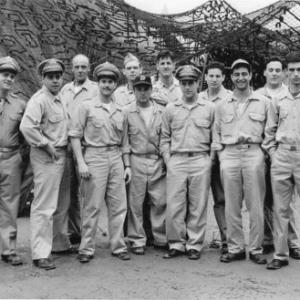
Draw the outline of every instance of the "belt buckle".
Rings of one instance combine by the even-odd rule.
[[[290,145],[290,151],[296,151],[297,149],[297,147],[292,145],[291,147]]]

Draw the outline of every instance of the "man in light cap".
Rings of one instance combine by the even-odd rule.
[[[210,150],[211,138],[211,133],[214,117],[214,105],[208,101],[198,99],[197,89],[201,72],[197,68],[192,65],[187,65],[177,68],[176,75],[179,81],[183,96],[175,102],[168,105],[163,115],[160,149],[167,167],[167,197],[166,230],[167,238],[169,245],[169,250],[163,258],[172,258],[184,254],[186,250],[189,259],[199,259],[203,246],[206,228],[207,203],[209,194],[211,166]]]
[[[125,85],[122,85],[117,88],[114,93],[115,100],[118,105],[122,107],[125,107],[129,105],[135,101],[135,97],[133,89],[133,82],[137,76],[139,76],[142,72],[142,68],[139,60],[137,57],[130,53],[129,53],[125,56],[124,60],[124,64],[123,73],[126,78],[127,82]]]
[[[262,255],[262,248],[264,225],[263,207],[265,194],[265,170],[264,153],[261,147],[267,115],[269,107],[269,100],[257,92],[253,92],[250,86],[252,75],[251,65],[245,60],[239,59],[234,61],[231,67],[231,79],[235,87],[232,96],[225,99],[216,105],[215,121],[212,148],[218,152],[220,163],[221,174],[225,196],[225,214],[227,226],[227,233],[228,253],[221,255],[220,261],[227,263],[236,260],[242,260],[246,259],[246,255],[242,222],[242,204],[243,198],[249,212],[250,220],[249,246],[250,260],[257,264],[265,264],[266,260]]]
[[[167,244],[165,230],[165,208],[166,210],[165,173],[164,163],[160,154],[159,147],[163,107],[159,105],[151,99],[152,87],[150,76],[140,75],[133,81],[133,87],[136,101],[129,105],[125,111],[128,123],[129,149],[132,174],[132,178],[129,187],[129,197],[128,202],[129,206],[128,213],[128,239],[131,244],[132,253],[143,256],[146,244],[146,234],[143,226],[144,222],[143,217],[143,206],[146,195],[150,201],[150,216],[152,232],[154,240],[153,242],[155,247],[166,247]]]
[[[14,266],[20,265],[24,262],[16,252],[17,228],[17,217],[19,205],[21,176],[21,158],[19,150],[20,146],[20,140],[21,136],[19,130],[19,126],[25,109],[26,103],[17,96],[11,93],[16,76],[20,69],[18,63],[12,58],[7,56],[0,58],[0,145],[0,238],[2,245],[1,259],[6,262]]]
[[[82,102],[71,120],[71,125],[69,133],[73,149],[78,165],[78,172],[82,179],[81,187],[83,200],[82,203],[82,222],[81,235],[82,235],[78,258],[81,263],[87,263],[94,257],[96,236],[99,218],[101,204],[105,201],[108,209],[108,218],[111,253],[115,256],[122,260],[128,260],[130,259],[124,239],[123,228],[127,210],[125,183],[129,182],[131,177],[129,156],[125,153],[128,146],[127,125],[126,120],[121,108],[112,101],[112,95],[116,87],[120,73],[117,67],[110,63],[106,62],[97,66],[94,71],[94,76],[97,80],[99,89],[99,94],[88,101]]]
[[[58,202],[65,197],[65,192],[63,180],[64,180],[63,173],[65,168],[67,144],[68,139],[67,130],[67,113],[59,95],[63,80],[64,64],[58,59],[52,58],[41,62],[38,67],[38,72],[41,76],[43,85],[31,98],[28,103],[20,128],[25,138],[31,147],[30,158],[34,176],[34,199],[31,205],[30,219],[31,231],[31,247],[33,263],[39,268],[47,270],[56,268],[50,256],[52,247],[53,235],[65,233],[52,232],[63,228],[53,227],[53,217],[57,207]]]

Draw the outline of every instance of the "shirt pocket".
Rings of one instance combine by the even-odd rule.
[[[227,114],[222,117],[222,121],[221,134],[223,136],[232,136],[234,131],[234,115],[232,114]]]
[[[205,119],[193,119],[193,122],[195,126],[196,131],[195,138],[197,140],[206,143],[210,143],[211,129],[211,123],[209,120]]]
[[[254,112],[250,112],[249,115],[251,122],[248,126],[246,127],[250,129],[250,133],[256,136],[262,136],[264,130],[265,122],[266,118],[264,114],[262,114]]]

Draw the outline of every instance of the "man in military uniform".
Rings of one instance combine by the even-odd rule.
[[[125,151],[128,146],[127,124],[123,111],[113,100],[112,95],[116,87],[120,73],[117,67],[109,62],[97,66],[94,71],[94,76],[97,80],[99,89],[99,95],[90,100],[82,102],[71,121],[71,127],[69,133],[73,149],[78,165],[78,172],[82,179],[82,234],[79,250],[78,260],[82,263],[88,263],[94,257],[95,249],[95,242],[101,204],[105,201],[108,209],[108,216],[110,243],[112,254],[122,260],[128,260],[130,259],[124,239],[123,228],[127,210],[125,183],[124,179],[129,183],[131,175],[129,158]],[[83,145],[84,151],[81,150]]]
[[[166,231],[169,247],[169,251],[165,254],[164,258],[172,258],[184,254],[186,250],[189,259],[199,259],[203,245],[206,228],[207,205],[209,193],[211,170],[211,160],[210,155],[211,133],[214,116],[214,105],[208,101],[203,101],[198,99],[197,89],[199,82],[200,71],[195,67],[191,65],[186,65],[177,69],[176,76],[179,80],[183,96],[175,102],[168,105],[163,115],[160,149],[167,167],[167,201],[166,224]]]
[[[163,51],[159,52],[156,58],[156,67],[158,74],[158,80],[153,84],[153,88],[152,97],[158,104],[165,106],[169,103],[171,103],[181,99],[182,97],[182,92],[177,79],[175,78],[173,74],[175,67],[175,63],[174,63],[172,54],[168,49]]]
[[[20,137],[19,126],[25,109],[26,103],[11,92],[17,74],[21,70],[15,59],[8,57],[0,57],[0,147],[0,235],[2,246],[1,259],[6,262],[14,266],[22,265],[22,259],[16,252],[17,228],[17,218],[20,196],[21,172],[21,158],[19,150],[20,144]]]
[[[58,59],[52,58],[41,62],[38,67],[38,72],[42,78],[43,86],[31,98],[28,103],[20,128],[25,138],[31,147],[30,158],[34,176],[34,199],[31,205],[30,221],[31,235],[31,247],[33,263],[39,268],[47,270],[56,268],[50,256],[52,248],[53,235],[66,233],[52,232],[62,230],[62,228],[53,228],[53,216],[56,211],[57,205],[65,196],[64,184],[62,182],[66,159],[67,144],[68,140],[67,129],[68,124],[67,113],[59,94],[63,81],[64,64]],[[65,240],[69,239],[66,235]]]
[[[225,208],[225,197],[224,192],[221,181],[220,170],[220,165],[217,154],[212,162],[211,179],[211,186],[214,202],[214,212],[215,216],[219,229],[221,241],[222,242],[221,251],[222,254],[228,251],[226,239],[226,231]],[[205,79],[207,83],[208,88],[199,94],[199,99],[206,100],[211,102],[216,105],[218,103],[222,100],[227,98],[231,96],[232,92],[224,88],[223,84],[222,84],[225,79],[225,69],[223,64],[214,60],[213,62],[209,63],[205,71]]]
[[[133,82],[137,76],[141,75],[142,71],[142,68],[139,59],[135,56],[130,53],[128,53],[124,59],[124,66],[123,73],[126,78],[127,82],[125,85],[122,85],[118,87],[114,93],[115,100],[118,105],[122,107],[125,107],[129,105],[135,101],[135,97],[133,89]]]
[[[273,206],[274,245],[275,249],[273,260],[267,265],[267,269],[276,270],[289,264],[288,229],[291,211],[290,206],[292,199],[294,189],[297,188],[299,195],[300,191],[300,139],[299,135],[300,129],[299,119],[300,87],[300,57],[299,53],[291,53],[286,58],[288,82],[288,91],[280,97],[272,100],[268,116],[268,120],[265,132],[265,138],[263,146],[269,153],[271,161],[271,175],[274,205]],[[300,260],[300,255],[296,256],[299,251],[295,251],[292,257]]]
[[[249,212],[250,220],[249,246],[250,260],[258,264],[266,264],[266,259],[262,257],[263,228],[264,228],[263,208],[265,193],[265,170],[264,153],[261,148],[266,120],[269,104],[269,100],[260,94],[253,92],[250,86],[252,75],[251,65],[245,60],[239,59],[234,61],[231,67],[231,78],[235,88],[232,96],[219,102],[216,106],[214,130],[213,149],[219,151],[221,174],[225,196],[225,214],[227,226],[227,233],[228,253],[221,255],[220,261],[227,263],[236,260],[241,260],[246,259],[242,221],[242,216],[241,212],[243,199]]]
[[[288,93],[288,88],[283,82],[285,75],[284,69],[284,65],[280,58],[275,57],[271,57],[266,63],[264,74],[266,81],[265,86],[256,91],[260,93],[268,98],[272,101],[275,99],[279,99]],[[266,161],[267,168],[266,177],[266,195],[264,207],[264,215],[265,219],[264,226],[264,240],[263,245],[264,253],[267,254],[274,251],[273,236],[273,199],[272,192],[270,171],[271,165],[269,158],[267,158]],[[297,198],[295,193],[291,206],[290,218],[288,230],[289,230],[288,242],[290,251],[290,255],[291,257],[295,256],[300,258],[299,241],[296,225],[295,214],[295,210],[294,203]]]
[[[143,202],[147,194],[150,202],[150,215],[154,246],[161,247],[166,247],[165,220],[166,198],[165,185],[165,172],[164,163],[160,154],[159,147],[161,126],[163,107],[154,102],[151,98],[152,88],[151,78],[147,76],[142,75],[135,78],[133,86],[136,101],[127,107],[126,114],[128,125],[128,129],[132,178],[129,187],[129,197],[128,201],[129,205],[128,214],[128,238],[131,243],[131,248],[132,252],[138,255],[143,255],[146,243],[146,235],[143,226],[144,222],[143,217]]]

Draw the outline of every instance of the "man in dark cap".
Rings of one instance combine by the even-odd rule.
[[[82,219],[81,242],[79,249],[78,260],[82,263],[87,263],[94,257],[95,249],[96,235],[98,224],[101,204],[105,201],[108,209],[108,218],[111,253],[115,256],[122,260],[128,260],[130,259],[124,239],[123,228],[127,210],[125,183],[129,183],[131,175],[129,158],[126,149],[128,146],[127,123],[122,109],[113,102],[112,95],[116,87],[120,73],[117,67],[110,63],[106,62],[97,66],[94,71],[94,76],[97,80],[99,89],[99,95],[87,101],[82,102],[71,121],[71,125],[69,133],[73,149],[78,165],[78,172],[82,179],[82,183],[81,188],[83,200],[82,211]]]
[[[38,68],[38,72],[41,76],[43,85],[31,98],[28,103],[20,128],[25,138],[31,147],[30,158],[34,176],[34,199],[31,205],[30,219],[31,223],[31,245],[33,264],[39,268],[47,270],[56,268],[50,256],[52,248],[52,240],[54,234],[60,234],[57,232],[53,232],[53,216],[56,210],[58,201],[63,195],[64,191],[62,182],[65,165],[68,136],[67,133],[67,125],[68,123],[66,110],[60,98],[59,94],[63,81],[64,64],[60,60],[52,58],[46,60],[39,64]],[[58,227],[54,230],[63,230]]]
[[[25,109],[26,103],[17,96],[11,93],[16,75],[20,72],[20,68],[15,59],[7,56],[0,58],[0,147],[0,235],[2,246],[1,259],[6,262],[14,266],[20,265],[23,263],[21,258],[16,252],[17,228],[17,218],[20,195],[21,171],[21,158],[19,150],[20,142],[20,137],[19,126]]]
[[[144,222],[143,217],[143,205],[146,194],[150,202],[150,216],[152,232],[154,239],[154,246],[161,247],[166,247],[165,220],[166,199],[165,184],[165,172],[164,163],[159,150],[162,115],[164,108],[151,99],[152,88],[151,77],[140,74],[133,82],[133,89],[136,101],[130,104],[125,111],[128,123],[128,129],[132,178],[129,187],[129,197],[128,201],[129,205],[128,214],[128,238],[131,244],[131,249],[134,254],[143,255],[146,243],[146,235],[143,226]]]
[[[179,81],[183,96],[177,101],[168,105],[163,115],[160,149],[167,167],[167,197],[166,230],[167,238],[169,245],[169,251],[163,258],[172,258],[184,254],[186,250],[189,259],[199,259],[203,246],[206,228],[207,203],[209,194],[210,183],[211,161],[210,155],[211,133],[214,116],[214,105],[208,101],[198,99],[197,90],[201,73],[197,68],[192,65],[186,65],[178,68],[175,74]]]
[[[221,173],[225,195],[225,214],[227,226],[227,235],[228,253],[222,254],[220,260],[226,263],[236,260],[242,260],[246,259],[246,255],[242,222],[242,206],[243,198],[249,212],[250,220],[249,246],[250,260],[258,264],[265,264],[266,260],[262,255],[262,248],[264,225],[263,207],[265,194],[265,170],[264,153],[261,148],[269,104],[269,100],[251,89],[250,84],[252,76],[251,65],[245,60],[239,59],[234,61],[231,67],[231,79],[235,87],[232,96],[225,99],[216,105],[214,132],[213,149],[218,151]]]

